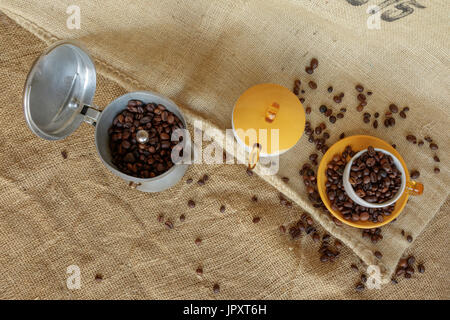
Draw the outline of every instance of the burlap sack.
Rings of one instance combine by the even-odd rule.
[[[357,81],[374,91],[368,109],[383,112],[390,102],[411,106],[408,121],[399,121],[395,128],[375,131],[364,125],[356,112],[349,113],[344,120],[331,128],[334,142],[340,132],[373,134],[395,143],[411,168],[420,168],[426,187],[425,197],[412,199],[398,221],[383,229],[384,240],[380,243],[387,278],[408,244],[400,235],[401,228],[416,237],[431,219],[448,196],[446,158],[448,116],[444,108],[448,93],[446,44],[439,40],[443,32],[444,2],[434,2],[433,6],[394,22],[382,22],[382,30],[368,30],[365,25],[364,9],[346,4],[300,4],[296,2],[230,3],[199,2],[174,5],[153,3],[149,6],[138,2],[123,8],[118,5],[96,9],[81,1],[82,19],[81,30],[67,30],[65,12],[67,4],[34,4],[3,1],[1,7],[9,16],[47,42],[65,38],[77,38],[93,53],[99,72],[116,81],[127,90],[150,89],[166,94],[182,106],[189,120],[206,119],[211,126],[224,129],[230,126],[231,109],[235,100],[244,89],[259,82],[275,82],[290,86],[294,78],[315,79],[319,85],[317,92],[305,94],[306,101],[315,111],[311,118],[313,123],[320,121],[316,109],[324,101],[330,104],[330,97],[324,93],[329,84],[350,93]],[[61,258],[54,248],[86,256],[82,263],[93,273],[95,257],[85,252],[113,252],[123,261],[120,288],[135,279],[142,295],[133,295],[133,291],[122,291],[113,297],[205,297],[188,284],[182,288],[170,284],[186,277],[165,271],[174,270],[173,265],[193,260],[185,251],[194,250],[184,237],[192,238],[202,227],[214,240],[201,258],[192,253],[198,262],[213,259],[220,272],[218,279],[228,279],[228,298],[266,298],[333,297],[330,289],[320,296],[321,283],[328,283],[333,278],[323,276],[325,267],[295,268],[299,256],[287,256],[280,252],[277,227],[293,218],[277,206],[272,214],[266,213],[268,234],[257,232],[249,220],[236,214],[242,228],[238,231],[229,218],[222,226],[214,226],[209,204],[195,213],[201,221],[168,244],[163,240],[168,234],[150,218],[141,214],[142,202],[154,198],[164,203],[164,212],[176,212],[167,203],[185,191],[181,185],[169,193],[152,197],[123,191],[123,183],[109,174],[96,157],[89,128],[77,131],[69,140],[52,144],[40,141],[24,128],[24,121],[17,122],[15,112],[4,123],[22,126],[20,135],[7,135],[8,147],[20,145],[27,156],[24,164],[21,154],[14,153],[3,161],[6,187],[9,191],[2,205],[4,212],[15,212],[20,203],[35,224],[33,241],[21,240],[36,270],[43,268],[38,264]],[[360,239],[360,232],[350,228],[336,228],[327,217],[313,210],[307,201],[300,180],[291,179],[288,186],[282,185],[277,177],[263,177],[309,212],[330,232],[341,239],[368,264],[375,263],[372,253],[375,247]],[[224,190],[234,190],[226,199],[243,211],[252,212],[247,199],[234,199],[236,190],[252,190],[276,202],[277,195],[255,179],[244,189],[242,179],[232,180],[244,172],[242,167],[226,166],[226,175],[215,169],[219,182],[228,182],[218,190],[223,200]],[[258,273],[244,274],[235,266],[228,268],[239,257],[244,250],[249,263],[257,261],[260,274],[272,269],[273,278],[290,279],[288,291],[282,284],[266,287],[256,280]],[[429,133],[440,145],[441,175],[432,174],[431,151],[407,144],[403,136],[410,132],[422,136]],[[282,158],[280,176],[294,176],[312,149],[304,137],[297,146]],[[60,177],[54,177],[54,162],[61,162],[59,152],[63,145],[78,157],[73,165],[66,163]],[[104,105],[125,91],[100,89],[97,104]],[[312,78],[302,71],[311,55],[320,58],[320,67]],[[33,59],[45,46],[39,44],[27,63],[16,63],[23,75],[15,81],[18,86]],[[5,243],[28,230],[11,224]],[[61,280],[60,292],[42,288],[42,293],[71,297]],[[299,275],[311,278],[315,270],[321,270],[306,289]],[[407,34],[414,35],[413,51],[405,49]],[[334,12],[347,15],[353,23],[342,23]],[[15,277],[10,277],[7,293],[14,294]],[[248,252],[271,252],[267,255],[248,258]],[[66,267],[71,261],[59,261],[49,266]],[[30,277],[30,267],[22,266],[23,278]],[[300,256],[316,250],[303,245]],[[225,258],[218,268],[215,251]],[[97,251],[90,247],[95,240],[102,239]],[[200,175],[205,170],[195,165],[193,175]],[[118,229],[113,231],[106,218],[117,223]],[[354,101],[344,101],[350,110],[354,110]],[[20,93],[16,90],[7,99],[15,100]],[[39,244],[41,256],[30,248]],[[208,199],[218,199],[208,188]],[[247,285],[251,287],[243,294],[239,289]],[[110,272],[118,270],[118,264],[112,264]],[[301,281],[303,286],[300,294],[296,281]],[[279,271],[277,265],[291,266]],[[57,218],[65,210],[69,216]],[[156,289],[158,280],[165,288]],[[67,243],[55,246],[58,239]],[[247,232],[256,232],[252,240]],[[127,272],[131,272],[129,281],[125,281]],[[427,20],[434,21],[433,29]],[[96,228],[95,217],[100,219]],[[420,25],[416,17],[421,14]],[[58,236],[58,223],[62,231]],[[32,294],[39,295],[34,287]],[[100,296],[91,291],[92,297]],[[61,279],[65,276],[58,270]]]

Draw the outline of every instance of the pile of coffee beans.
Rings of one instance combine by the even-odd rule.
[[[174,130],[184,128],[182,121],[174,114],[166,109],[164,105],[152,103],[145,104],[141,101],[137,100],[130,100],[125,110],[118,114],[114,119],[112,125],[108,131],[110,138],[110,147],[112,158],[112,163],[122,172],[129,175],[140,178],[152,178],[162,174],[168,170],[174,165],[171,158],[172,151],[178,143],[178,141],[171,141],[171,136]],[[149,135],[146,143],[139,143],[136,136],[139,131],[145,132]],[[180,150],[180,157],[182,154],[182,150]]]
[[[381,233],[381,228],[374,228],[370,229],[363,229],[362,232],[362,237],[370,239],[374,244],[383,239],[383,237]]]
[[[365,221],[380,222],[384,221],[384,216],[390,215],[394,209],[394,205],[382,208],[367,208],[354,203],[348,196],[345,191],[343,184],[343,174],[348,158],[354,156],[355,152],[352,150],[351,146],[347,146],[342,154],[336,154],[327,166],[326,173],[327,181],[325,185],[327,193],[332,209],[341,213],[346,220],[357,221]],[[368,166],[364,163],[369,159],[365,157],[355,164],[355,169],[352,168],[351,175],[352,183],[358,195],[365,200],[372,203],[385,202],[386,196],[379,190],[374,187],[380,188],[379,184],[383,183],[383,189],[386,185],[383,182],[385,178],[395,179],[389,175],[393,170],[394,166],[389,161],[390,170],[387,165],[383,166],[386,162],[380,165],[381,155],[375,152],[371,147],[369,156],[372,160],[368,163],[372,166]],[[367,167],[372,168],[373,160],[378,166],[378,172],[373,171],[368,173],[364,171]],[[363,180],[369,176],[369,180],[367,184]],[[394,189],[388,189],[383,193],[390,191],[391,195]],[[370,173],[374,174],[371,181]],[[383,176],[386,172],[386,177]],[[377,182],[372,183],[372,180]]]
[[[399,191],[401,184],[401,173],[395,165],[392,157],[379,151],[375,151],[373,147],[369,146],[367,151],[353,161],[350,174],[349,181],[358,197],[370,203],[383,203],[392,199]]]
[[[399,263],[395,272],[395,277],[399,277],[403,275],[405,279],[410,279],[415,272],[415,268],[416,261],[415,257],[411,255],[406,258],[404,258],[400,259]],[[425,272],[425,268],[423,264],[417,264],[417,269],[419,273],[423,273]]]

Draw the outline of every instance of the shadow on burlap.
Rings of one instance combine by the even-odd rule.
[[[319,264],[317,248],[308,236],[295,243],[279,233],[278,226],[297,220],[303,212],[299,207],[287,209],[278,205],[278,192],[256,176],[247,177],[243,166],[192,166],[185,177],[197,179],[206,172],[212,177],[205,187],[181,183],[165,194],[149,195],[126,189],[124,182],[111,175],[97,158],[92,128],[84,126],[66,140],[54,143],[38,140],[26,127],[22,115],[18,116],[22,86],[30,65],[46,45],[7,21],[2,43],[8,43],[8,50],[2,53],[2,105],[14,105],[9,109],[4,107],[2,137],[4,150],[13,150],[2,154],[1,184],[4,191],[1,206],[5,248],[1,254],[6,283],[3,297],[49,298],[212,298],[212,285],[217,281],[222,287],[220,298],[371,298],[420,297],[412,294],[407,283],[383,289],[383,293],[393,291],[393,297],[373,291],[356,295],[353,288],[359,277],[349,270],[350,263],[359,263],[352,250],[370,263],[372,248],[380,248],[391,269],[408,244],[400,236],[400,230],[404,229],[416,237],[444,200],[435,192],[422,199],[411,199],[405,212],[397,222],[383,229],[384,239],[376,247],[360,239],[360,232],[351,229],[335,230],[327,218],[312,210],[304,198],[300,180],[291,179],[288,189],[276,179],[268,179],[270,183],[287,194],[348,245],[337,264]],[[434,182],[429,154],[416,155],[404,142],[393,140],[402,154],[415,154],[406,161],[415,165],[422,160],[430,167],[422,172],[423,180],[433,182],[441,195],[447,195],[445,182],[449,174],[442,164],[440,179]],[[368,132],[386,138],[403,132],[428,119],[415,119],[411,112],[412,121],[397,126],[390,132],[376,132],[357,127],[362,124],[357,114],[348,118],[341,128],[333,129],[335,138],[343,127],[355,127],[354,133]],[[295,176],[302,162],[312,150],[304,138],[283,162],[293,164],[282,169],[280,176]],[[127,91],[100,76],[95,104],[102,106]],[[70,263],[80,265],[83,276],[83,290],[67,291],[65,270]],[[135,80],[124,84],[122,76],[97,59],[98,70],[121,83],[129,91],[144,88]],[[203,88],[190,87],[183,92],[169,95],[182,104],[196,105],[195,97],[189,97]],[[213,126],[226,127],[229,120],[222,109],[223,102],[214,107]],[[209,115],[207,106],[200,100],[201,109],[184,108],[189,120]],[[448,291],[435,289],[440,285],[448,287],[446,279],[439,282],[428,280],[433,297],[448,297]],[[167,230],[155,220],[159,212],[175,222],[175,230]],[[443,148],[446,141],[432,128],[427,129]],[[186,204],[190,198],[197,200],[197,208],[188,211]],[[227,103],[233,103],[226,85],[221,89]],[[199,277],[194,273],[198,265],[203,265],[204,276]],[[94,282],[95,273],[102,273],[105,279],[99,283]],[[70,157],[64,161],[59,153],[65,148]],[[176,220],[182,212],[188,219],[183,224]],[[205,239],[200,247],[193,245],[196,237]],[[237,95],[245,83],[237,84],[232,93]],[[214,79],[198,79],[189,86],[204,82],[208,83]],[[258,194],[259,202],[253,205],[250,199],[253,194]],[[252,216],[263,217],[259,224],[252,224]],[[228,211],[220,215],[218,208],[225,203]],[[441,219],[446,219],[447,204],[442,207]],[[438,258],[448,264],[448,255],[442,254]],[[320,121],[319,115],[313,115],[313,123]],[[434,118],[433,122],[438,128],[443,124]],[[437,262],[431,269],[443,270]],[[351,85],[343,86],[343,90],[350,91]],[[162,87],[157,90],[166,93],[168,88]],[[48,34],[35,32],[45,39]],[[24,26],[28,23],[15,17]],[[310,91],[312,102],[317,99]]]

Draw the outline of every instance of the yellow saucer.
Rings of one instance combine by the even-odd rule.
[[[401,163],[406,173],[406,181],[410,180],[408,169],[401,155],[388,143],[376,137],[363,135],[355,135],[340,140],[330,147],[322,158],[317,173],[317,185],[320,196],[327,209],[339,220],[348,225],[359,228],[367,229],[380,227],[388,223],[397,218],[404,208],[408,199],[408,192],[405,191],[396,203],[394,211],[388,216],[384,216],[384,221],[375,223],[370,221],[359,221],[355,222],[350,220],[346,220],[340,212],[332,209],[330,202],[326,193],[326,171],[327,165],[332,159],[335,154],[342,154],[346,146],[350,145],[354,151],[358,152],[371,146],[383,149],[391,153],[397,157]]]

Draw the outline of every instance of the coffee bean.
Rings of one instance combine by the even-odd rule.
[[[430,149],[433,150],[437,150],[438,149],[438,145],[434,143],[430,143]]]
[[[339,139],[341,139],[345,138],[345,133],[341,133],[339,137]]]
[[[253,176],[253,171],[251,169],[247,168],[246,171],[247,175],[249,176]]]
[[[296,87],[300,87],[301,84],[301,80],[297,79],[294,81],[294,86]]]
[[[63,159],[67,159],[68,158],[68,154],[66,150],[62,150],[64,151],[61,151],[61,156],[62,154]]]
[[[305,110],[306,114],[310,114],[311,112],[311,107],[308,106]]]
[[[327,117],[330,117],[332,115],[333,111],[332,109],[328,109],[325,113],[326,118]]]
[[[101,273],[97,273],[95,276],[95,281],[100,282],[103,280],[103,275]]]
[[[375,118],[378,118],[380,114],[377,112],[375,112],[374,115]]]
[[[397,113],[398,111],[398,107],[394,104],[390,104],[389,109],[392,113]]]
[[[352,270],[358,272],[359,271],[358,267],[354,264],[352,264],[351,267]]]
[[[409,256],[407,259],[408,266],[413,266],[415,262],[415,257],[413,256]]]
[[[203,270],[202,267],[198,267],[196,270],[197,275],[202,275],[203,274]]]
[[[195,240],[195,244],[198,245],[200,245],[202,241],[200,238],[196,238]]]
[[[219,294],[220,292],[220,288],[219,284],[215,283],[217,284],[214,284],[213,289],[214,294]]]
[[[317,59],[315,58],[313,58],[310,63],[310,67],[314,69],[316,69],[318,67],[318,63],[319,63]]]
[[[254,202],[257,202],[258,200],[258,199],[256,195],[253,195],[251,199],[253,203]]]
[[[330,116],[329,119],[330,122],[334,124],[336,121],[336,117],[334,116]]]
[[[381,259],[382,257],[382,256],[381,252],[377,251],[374,252],[375,257],[378,257],[376,258]]]
[[[189,200],[188,203],[188,207],[191,208],[195,208],[196,204],[193,200]]]
[[[418,144],[419,148],[420,147],[424,145],[424,141],[423,140],[419,140],[417,144]]]
[[[254,217],[252,221],[254,223],[259,223],[260,221],[260,217]]]
[[[282,177],[282,181],[285,183],[288,183],[289,182],[289,178],[287,177]]]
[[[402,110],[399,114],[401,118],[405,119],[407,117],[406,113]]]
[[[158,222],[162,223],[164,219],[164,216],[161,214],[157,216],[159,217],[157,218]]]
[[[188,178],[186,181],[187,184],[191,184],[193,181],[193,179],[192,178]]]
[[[440,169],[437,167],[434,168],[434,173],[436,174],[440,173]]]
[[[185,215],[183,214],[181,214],[179,220],[180,218],[180,222],[184,222],[185,220]]]
[[[420,172],[416,170],[413,170],[410,175],[410,176],[412,179],[416,179],[420,177]]]
[[[327,111],[327,107],[325,105],[321,105],[319,109],[319,110],[321,113],[325,113]]]
[[[423,274],[425,272],[425,268],[423,264],[419,264],[418,267],[418,272]]]
[[[286,233],[286,227],[283,225],[282,224],[279,228],[280,232],[282,233]]]
[[[364,108],[362,105],[358,105],[356,109],[358,112],[362,112]]]
[[[313,68],[312,68],[309,66],[305,68],[306,73],[311,74],[313,74],[314,71]]]
[[[406,136],[407,141],[412,142],[410,143],[416,144],[417,142],[417,138],[413,135],[410,134]]]
[[[305,98],[302,97],[299,99],[301,103],[304,103],[305,102]]]
[[[440,162],[440,158],[436,155],[435,154],[433,158],[435,162]]]
[[[376,120],[374,120],[373,124],[373,128],[377,129],[378,127],[378,121]]]
[[[408,112],[410,110],[409,107],[404,107],[403,110],[404,112]]]
[[[369,123],[370,122],[370,118],[368,117],[363,117],[363,122],[365,123]]]
[[[432,141],[432,138],[428,136],[427,136],[423,138],[425,139],[424,140],[428,142],[429,143],[433,142]]]
[[[327,91],[330,93],[334,92],[333,91],[333,87],[331,86],[329,87],[328,87]]]
[[[410,235],[407,236],[407,240],[410,244],[413,240],[413,237]]]
[[[310,88],[314,90],[317,89],[317,84],[313,81],[309,81],[308,85],[309,85]]]
[[[344,115],[343,113],[339,113],[336,115],[337,119],[341,119],[345,116]]]
[[[366,100],[366,96],[364,94],[360,93],[359,95],[358,93],[357,99],[361,102],[365,101]]]
[[[365,274],[361,274],[361,278],[360,278],[362,283],[366,283],[367,281],[367,276]]]
[[[337,103],[341,103],[342,101],[341,97],[339,96],[334,96],[333,99],[334,102]]]
[[[356,288],[356,291],[360,292],[364,290],[365,288],[365,287],[362,283],[358,283],[355,288]]]
[[[358,86],[357,84],[355,88],[358,92],[362,93],[364,91],[364,87],[362,85],[358,84]]]
[[[174,227],[172,222],[168,220],[165,222],[165,226],[169,229],[173,229],[173,227]]]
[[[226,209],[225,205],[222,205],[220,208],[220,212],[223,213],[227,210]]]

